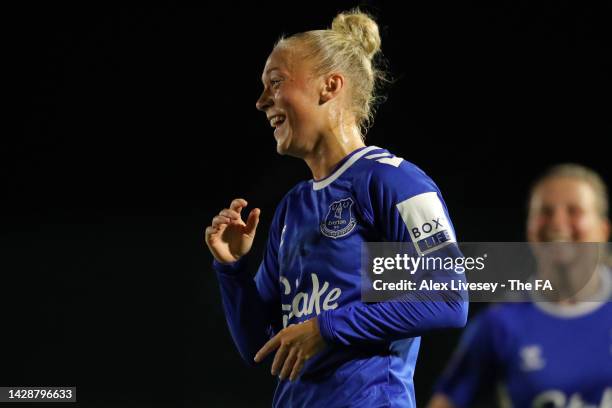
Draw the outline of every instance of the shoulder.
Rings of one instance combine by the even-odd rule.
[[[393,241],[405,241],[410,240],[418,242],[436,235],[431,240],[440,239],[442,243],[450,240],[455,241],[455,236],[442,195],[433,180],[421,169],[417,165],[382,148],[377,148],[371,152],[365,155],[360,159],[353,175],[353,183],[356,193],[374,224],[384,225],[386,239]],[[427,241],[430,246],[433,241]]]
[[[427,192],[438,191],[437,186],[427,174],[415,164],[384,149],[372,146],[376,148],[362,158],[359,162],[359,166],[355,174],[360,180],[367,181],[367,188],[373,192],[389,194],[398,196],[397,198],[406,198]]]

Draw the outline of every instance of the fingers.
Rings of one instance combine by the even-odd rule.
[[[247,206],[247,201],[238,197],[232,201],[229,209],[227,208],[220,211],[218,215],[214,217],[211,225],[214,228],[218,228],[222,225],[237,221],[241,223],[242,221],[240,213],[243,208]],[[259,221],[260,209],[255,209],[250,212],[246,225],[248,226],[246,233],[250,235],[254,232]]]
[[[278,375],[281,380],[283,380],[291,376],[291,380],[296,379],[304,364],[304,359],[300,357],[301,353],[297,347],[292,347],[290,343],[281,344],[276,353],[271,368],[271,374],[275,376]]]
[[[297,349],[295,348],[291,348],[291,349],[286,359],[285,359],[283,367],[279,377],[282,381],[283,380],[288,377],[292,371],[297,359],[298,353]]]
[[[277,375],[281,368],[283,368],[283,364],[285,361],[290,350],[290,346],[287,344],[282,344],[279,348],[275,355],[274,361],[273,361],[271,369],[271,375]]]
[[[296,380],[303,368],[306,360],[298,355],[297,361],[295,363],[291,372],[289,379],[292,381]]]
[[[211,224],[214,229],[217,229],[222,225],[228,224],[231,221],[230,218],[220,215],[218,215],[214,217]]]
[[[293,381],[299,376],[305,365],[306,361],[316,354],[322,351],[325,347],[325,343],[320,334],[316,317],[300,323],[286,327],[279,332],[262,347],[255,356],[255,362],[261,362],[266,355],[278,348],[271,369],[272,374],[276,375],[282,365],[279,377],[282,380],[288,378]]]
[[[255,362],[260,362],[270,353],[277,349],[272,365],[271,370],[272,375],[278,375],[281,380],[288,378],[293,381],[298,377],[305,364],[306,358],[303,357],[303,352],[298,345],[290,342],[282,342],[281,337],[282,333],[279,333],[265,344],[257,353],[254,358]]]
[[[254,358],[254,361],[258,363],[262,361],[269,353],[278,348],[280,344],[280,340],[279,333],[267,342],[256,354]]]
[[[216,232],[217,232],[217,229],[213,228],[212,226],[208,226],[205,231],[205,239],[208,244],[208,242],[210,238],[210,236]]]
[[[230,209],[239,213],[240,213],[241,209],[247,206],[248,205],[247,201],[241,198],[233,199],[230,205]]]
[[[249,214],[246,225],[245,229],[245,233],[248,235],[253,235],[255,232],[259,222],[260,211],[258,208],[254,208]]]
[[[229,224],[233,222],[242,222],[239,212],[232,209],[222,209],[218,215],[213,218],[211,226],[216,230],[221,226]],[[257,219],[250,222],[252,223],[255,222],[255,226],[250,228],[255,228],[258,221],[258,216]],[[249,219],[253,215],[253,211],[250,212]]]
[[[228,218],[233,221],[241,220],[240,214],[236,211],[229,209],[224,209],[220,211],[219,215],[224,216]]]

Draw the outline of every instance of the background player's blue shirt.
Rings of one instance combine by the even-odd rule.
[[[242,261],[227,266],[216,263],[224,306],[231,333],[244,359],[251,364],[255,353],[273,335],[287,326],[318,316],[321,334],[329,347],[308,361],[298,381],[279,381],[274,398],[274,406],[359,407],[415,407],[412,378],[422,333],[435,328],[464,326],[468,306],[459,295],[444,302],[391,302],[366,304],[361,302],[361,247],[363,242],[381,241],[414,242],[418,252],[422,250],[417,244],[434,236],[439,237],[431,249],[461,256],[456,245],[455,234],[439,190],[430,178],[414,165],[378,147],[372,146],[357,150],[343,160],[331,175],[323,180],[302,182],[287,194],[277,208],[272,223],[265,255],[254,281],[243,270]]]
[[[457,350],[435,390],[444,394],[458,407],[469,407],[478,390],[501,382],[503,392],[510,400],[513,407],[556,408],[612,408],[612,305],[610,301],[611,281],[609,269],[602,269],[602,298],[609,300],[601,302],[587,302],[572,306],[559,306],[548,303],[510,303],[491,307],[468,325]]]

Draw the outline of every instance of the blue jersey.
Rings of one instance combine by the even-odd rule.
[[[555,408],[612,408],[612,305],[610,301],[610,270],[602,269],[602,298],[608,300],[601,302],[585,302],[577,305],[563,306],[550,303],[510,303],[491,307],[468,325],[457,350],[437,386],[436,391],[445,394],[458,407],[469,407],[478,390],[500,384],[503,397],[510,400],[513,407]]]
[[[332,174],[323,180],[302,182],[293,188],[278,205],[271,226],[265,255],[254,281],[243,270],[242,261],[229,265],[216,264],[224,307],[230,331],[244,360],[252,364],[254,354],[270,337],[287,326],[318,316],[320,332],[328,346],[325,350],[307,361],[297,381],[280,380],[273,399],[273,406],[316,407],[415,407],[413,374],[422,333],[432,329],[464,326],[467,314],[467,303],[459,296],[443,302],[396,302],[362,303],[361,298],[361,248],[363,243],[376,241],[413,242],[417,252],[424,251],[423,242],[428,241],[427,251],[451,251],[460,256],[449,215],[438,188],[426,174],[414,165],[378,147],[372,146],[356,150],[338,164]]]

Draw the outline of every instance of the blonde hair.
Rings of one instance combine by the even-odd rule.
[[[289,45],[294,42],[298,42],[306,48],[306,57],[314,62],[314,70],[316,75],[326,75],[335,71],[343,73],[346,77],[351,96],[351,109],[363,136],[371,125],[374,117],[375,105],[381,98],[376,95],[380,82],[386,81],[386,76],[383,70],[378,68],[378,64],[374,62],[374,57],[379,53],[381,46],[381,40],[377,24],[372,17],[356,8],[352,10],[338,14],[334,19],[330,29],[306,31],[279,40],[275,46]]]
[[[538,186],[547,179],[565,177],[577,179],[586,183],[590,186],[595,194],[596,200],[597,210],[600,216],[605,219],[608,217],[609,205],[607,187],[601,176],[593,170],[587,167],[578,164],[570,163],[566,163],[556,165],[550,168],[534,182],[531,188],[530,197],[532,196]]]

